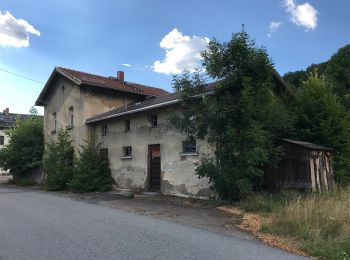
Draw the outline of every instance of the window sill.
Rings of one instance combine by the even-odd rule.
[[[180,153],[180,156],[199,156],[199,153],[197,152],[184,152]]]
[[[124,160],[128,160],[132,159],[132,156],[121,156],[120,159]]]
[[[66,129],[69,130],[73,129],[75,127],[72,125],[68,126],[67,125]]]
[[[51,130],[50,132],[51,134],[55,134],[56,132],[56,130]]]

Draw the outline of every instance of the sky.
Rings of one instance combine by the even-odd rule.
[[[287,72],[304,69],[311,64],[325,61],[341,47],[350,43],[350,1],[346,0],[222,0],[179,0],[175,1],[155,0],[49,0],[0,0],[0,110],[10,107],[10,112],[19,113],[28,113],[56,65],[105,76],[115,76],[118,70],[125,71],[125,80],[158,87],[172,91],[172,78],[185,69],[192,71],[201,64],[200,52],[206,49],[209,41],[214,38],[222,42],[230,40],[232,33],[239,32],[244,24],[245,29],[258,46],[264,46],[272,59],[278,72],[282,75]],[[39,113],[43,113],[43,109],[39,107]]]

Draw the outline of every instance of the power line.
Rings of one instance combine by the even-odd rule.
[[[1,71],[11,74],[15,76],[20,77],[24,79],[25,79],[35,82],[42,84],[46,84],[44,82],[30,78],[16,73],[0,68],[0,72]]]

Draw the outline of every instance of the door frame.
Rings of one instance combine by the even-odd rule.
[[[158,142],[158,144],[148,144],[148,148],[147,165],[148,165],[147,174],[148,183],[147,186],[149,191],[153,191],[151,185],[151,161],[152,151],[152,147],[159,147],[160,157],[160,174],[159,172],[160,183],[159,190],[156,191],[161,191],[162,186],[161,169],[161,146]]]

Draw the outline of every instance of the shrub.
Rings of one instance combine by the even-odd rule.
[[[44,158],[44,172],[45,174],[44,185],[47,190],[64,190],[67,186],[67,182],[71,179],[73,172],[74,153],[74,149],[72,146],[72,141],[68,131],[61,129],[58,132],[58,136],[57,141],[51,140],[47,145],[47,146]]]
[[[26,173],[34,169],[42,166],[42,159],[44,150],[43,127],[43,122],[42,118],[34,114],[25,119],[21,120],[17,117],[16,125],[13,129],[9,129],[6,134],[8,135],[10,139],[9,144],[0,150],[0,167],[10,171],[11,174],[16,175],[17,179],[26,178]]]
[[[114,180],[111,176],[111,170],[110,170],[108,157],[105,153],[101,152],[101,144],[96,144],[96,138],[93,138],[92,141],[83,146],[81,146],[81,150],[79,152],[79,157],[75,163],[74,171],[72,180],[70,181],[68,185],[71,190],[75,192],[84,192],[103,191],[111,190]]]

